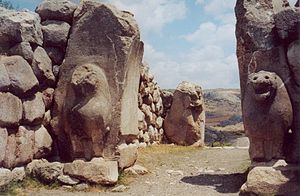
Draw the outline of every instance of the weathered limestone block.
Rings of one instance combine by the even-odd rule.
[[[34,153],[34,131],[30,129],[27,127],[20,126],[15,136],[16,146],[15,154],[16,158],[14,162],[14,166],[23,165],[28,163],[31,161],[32,161]]]
[[[43,99],[43,94],[39,92],[33,96],[23,101],[23,120],[25,124],[34,126],[35,125],[40,125],[42,122],[44,117],[45,111],[45,105]]]
[[[0,45],[7,45],[12,46],[16,43],[24,42],[28,42],[33,43],[38,45],[42,45],[43,41],[43,38],[41,29],[40,18],[37,14],[32,12],[26,11],[20,12],[22,11],[8,10],[5,9],[0,11],[0,24],[1,22],[0,31]]]
[[[300,191],[299,181],[298,180],[299,176],[300,168],[299,166],[291,165],[287,165],[284,161],[280,160],[273,164],[267,163],[264,165],[259,165],[253,168],[248,174],[247,178],[247,182],[242,186],[241,191],[242,195],[294,195],[298,195]]]
[[[126,144],[121,144],[118,148],[117,152],[119,153],[119,157],[118,164],[119,168],[124,169],[133,166],[137,159],[138,155],[138,150],[137,145],[133,144],[128,145]]]
[[[47,46],[54,46],[62,48],[64,51],[66,46],[69,32],[70,28],[70,26],[68,23],[61,21],[51,20],[47,20],[43,22],[42,23],[42,29],[44,40],[44,45]]]
[[[5,153],[8,140],[8,133],[6,128],[0,128],[0,153],[1,151],[0,156],[0,167],[2,167],[2,163],[5,157]]]
[[[3,127],[16,127],[19,125],[20,121],[22,118],[22,110],[23,112],[22,104],[21,100],[17,97],[10,93],[0,93],[0,103],[1,107],[0,114],[0,126]]]
[[[9,88],[11,83],[10,80],[9,76],[6,70],[6,68],[2,62],[1,61],[1,56],[0,58],[0,91],[7,91]]]
[[[204,145],[205,119],[204,103],[203,98],[202,91],[201,87],[191,83],[187,82],[183,82],[178,85],[174,93],[173,103],[169,112],[164,122],[165,133],[169,141],[181,145],[191,145],[197,142],[200,145]]]
[[[33,59],[33,51],[31,47],[29,42],[20,42],[22,43],[17,43],[16,45],[11,48],[10,49],[8,53],[10,54],[8,55],[18,55],[23,57],[27,62],[31,64]]]
[[[12,183],[13,177],[12,173],[9,169],[1,168],[0,168],[0,188],[1,188],[8,185],[11,181]]]
[[[48,154],[51,151],[52,147],[52,143],[53,141],[51,137],[46,128],[42,125],[43,126],[38,127],[36,131],[35,129],[34,136],[34,158],[37,159],[41,158]]]
[[[21,97],[34,93],[38,87],[39,83],[32,70],[30,66],[26,60],[20,56],[9,56],[11,57],[0,56],[0,68],[2,63],[3,64],[5,68],[10,81],[9,91],[18,96]]]
[[[100,158],[94,158],[89,162],[85,162],[82,160],[76,160],[71,163],[66,163],[63,170],[64,174],[66,174],[70,176],[87,182],[105,185],[109,185],[116,184],[116,183],[118,179],[118,165],[117,161],[105,161],[104,159]]]
[[[288,132],[291,127],[293,119],[293,114],[291,102],[288,94],[282,81],[279,76],[274,73],[262,71],[256,73],[250,74],[249,77],[245,92],[245,96],[242,104],[244,125],[246,134],[249,138],[250,142],[250,147],[249,151],[251,160],[256,161],[269,161],[272,159],[279,159],[284,157],[284,152],[283,154],[285,139],[287,138]]]
[[[39,4],[35,11],[39,14],[42,20],[42,21],[49,20],[59,20],[67,22],[71,24],[72,23],[73,15],[74,12],[77,7],[77,5],[67,0],[45,0],[40,4]]]
[[[137,115],[138,103],[137,99],[139,80],[139,68],[143,53],[143,45],[140,39],[138,28],[131,14],[127,12],[118,11],[114,7],[94,1],[82,1],[78,8],[74,14],[74,19],[68,44],[64,63],[61,65],[60,70],[58,86],[55,93],[55,108],[53,114],[52,126],[59,139],[59,147],[61,156],[72,161],[76,157],[89,159],[94,156],[114,156],[115,149],[121,137],[126,140],[130,140],[138,136],[138,122]]]
[[[45,107],[46,110],[48,110],[52,108],[53,99],[54,93],[54,89],[52,88],[48,88],[46,89],[42,92],[43,96],[42,97]]]
[[[3,166],[6,168],[11,168],[15,167],[15,163],[16,155],[15,153],[16,149],[16,139],[15,134],[9,134],[7,139],[7,143],[6,147],[4,160],[3,162]]]
[[[53,85],[55,82],[55,77],[52,71],[52,64],[51,60],[44,49],[41,47],[37,47],[34,51],[33,57],[34,57],[32,64],[32,68],[41,85]]]
[[[44,159],[39,159],[41,160],[34,160],[27,165],[25,170],[27,175],[30,175],[38,179],[42,182],[47,183],[52,183],[56,181],[58,177],[62,175],[63,173],[64,164],[57,162],[51,162],[51,163]]]

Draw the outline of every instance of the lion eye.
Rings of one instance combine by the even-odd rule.
[[[258,78],[256,75],[253,79],[253,80],[257,80]]]
[[[269,76],[266,76],[263,78],[268,79],[269,79]]]

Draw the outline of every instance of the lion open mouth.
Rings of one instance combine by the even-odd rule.
[[[257,101],[262,101],[267,100],[272,94],[272,90],[273,92],[272,86],[268,84],[262,84],[264,83],[256,85],[254,86],[255,96],[255,97]]]

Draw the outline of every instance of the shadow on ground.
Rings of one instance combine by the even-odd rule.
[[[197,176],[187,176],[182,178],[181,180],[182,182],[194,185],[205,186],[211,186],[216,188],[214,189],[220,193],[238,193],[241,187],[246,181],[247,176],[247,172],[244,173],[226,174],[201,174]]]

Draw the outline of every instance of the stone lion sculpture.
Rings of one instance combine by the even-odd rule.
[[[193,145],[193,144],[202,146],[204,145],[205,119],[205,112],[203,94],[201,87],[192,83],[187,82],[183,81],[185,82],[180,83],[174,93],[172,106],[164,122],[164,127],[166,135],[169,141],[179,145]]]
[[[249,154],[252,161],[269,161],[273,159],[277,159],[284,158],[284,147],[285,141],[293,120],[293,114],[291,102],[287,91],[280,77],[274,73],[265,71],[260,71],[257,73],[253,73],[249,75],[246,88],[245,89],[245,95],[242,103],[244,123],[246,134],[249,138],[250,142]]]

